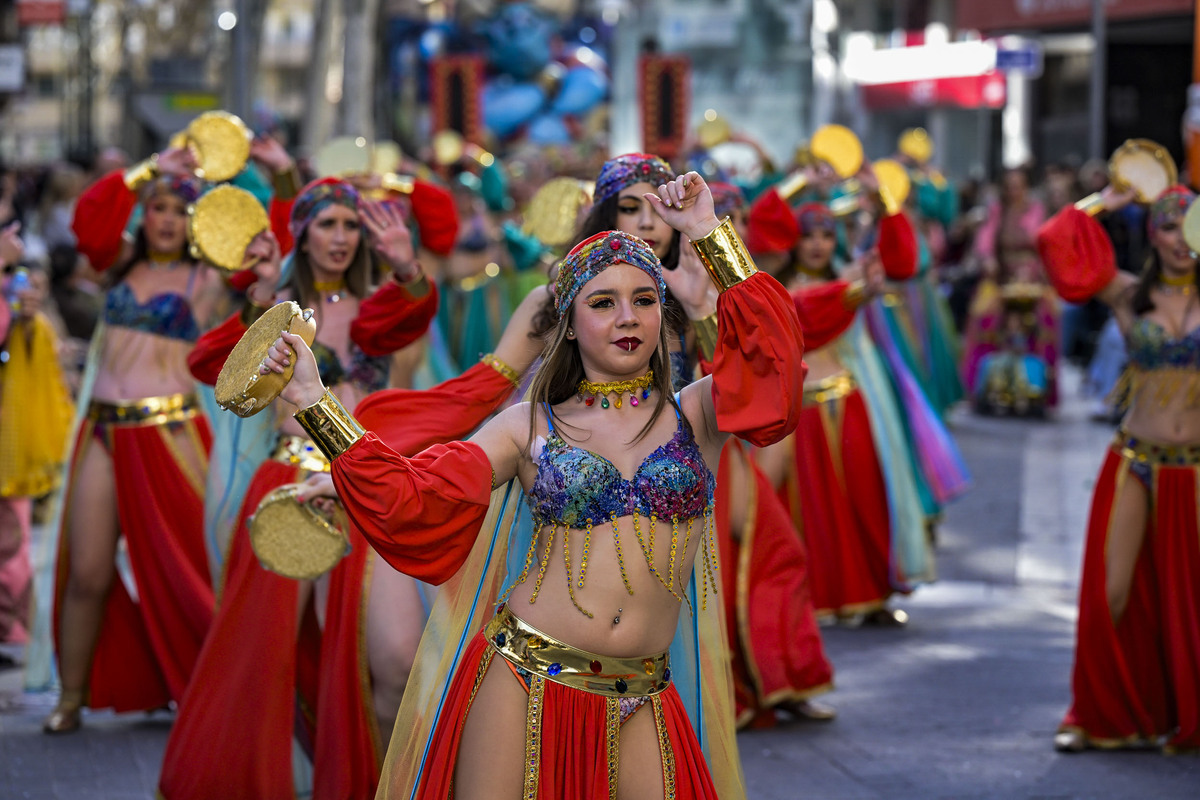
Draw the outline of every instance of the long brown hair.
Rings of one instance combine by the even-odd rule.
[[[319,301],[320,297],[316,289],[312,266],[308,255],[303,246],[307,241],[307,226],[296,242],[293,252],[293,268],[291,281],[297,300],[302,303]],[[357,298],[362,299],[371,291],[374,259],[368,246],[366,233],[360,229],[360,240],[352,262],[345,275],[346,286],[350,293]]]
[[[558,316],[552,305],[547,314],[553,321],[553,326],[545,338],[546,343],[541,362],[533,377],[529,391],[530,413],[530,443],[535,437],[538,408],[545,405],[549,417],[562,424],[553,407],[576,394],[578,385],[586,376],[577,343],[567,336],[574,310],[570,308],[565,315]],[[654,372],[653,386],[659,393],[650,419],[629,444],[640,442],[650,431],[668,403],[679,412],[673,393],[671,367],[668,352],[667,326],[664,319],[660,327],[656,348],[650,359],[650,369]]]
[[[1162,266],[1161,259],[1156,249],[1152,248],[1142,272],[1137,282],[1133,288],[1133,293],[1130,301],[1133,312],[1139,316],[1154,310],[1156,306],[1150,296],[1152,289],[1159,283],[1162,273]],[[1200,291],[1200,263],[1193,267],[1193,281]]]

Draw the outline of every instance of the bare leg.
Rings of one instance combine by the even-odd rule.
[[[645,800],[664,797],[663,767],[652,703],[646,701],[622,726],[620,732],[620,748],[618,774],[618,800]]]
[[[478,690],[463,729],[454,778],[454,795],[457,800],[515,800],[522,796],[524,776],[524,736],[528,696],[501,656],[495,656]]]
[[[390,740],[402,696],[410,674],[424,626],[425,616],[415,579],[396,571],[377,554],[373,554],[374,562],[368,600],[366,628],[368,661],[372,682],[374,707],[384,749]]]
[[[1105,559],[1106,591],[1109,609],[1114,625],[1119,622],[1128,604],[1134,572],[1144,540],[1148,519],[1149,502],[1146,488],[1131,473],[1124,482],[1114,502]]]
[[[105,450],[90,439],[81,444],[86,449],[75,472],[75,484],[71,489],[67,529],[70,557],[70,568],[61,608],[59,666],[62,686],[59,710],[72,705],[77,709],[82,702],[103,617],[105,602],[115,574],[115,556],[119,531],[116,503],[115,482],[111,459]],[[53,725],[55,713],[45,723],[48,730],[71,730],[78,726],[78,717]]]

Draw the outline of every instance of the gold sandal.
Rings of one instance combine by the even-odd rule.
[[[63,691],[57,705],[43,723],[43,731],[48,734],[60,734],[77,732],[81,726],[81,712],[83,704],[83,691]]]

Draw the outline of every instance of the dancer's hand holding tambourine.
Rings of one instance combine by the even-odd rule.
[[[320,377],[315,357],[309,346],[301,336],[284,330],[270,347],[259,369],[260,374],[265,375],[271,372],[282,374],[294,363],[292,378],[280,394],[280,398],[300,408],[306,408],[316,403],[326,393]]]

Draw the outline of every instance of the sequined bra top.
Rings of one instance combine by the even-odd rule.
[[[555,431],[547,408],[548,437],[539,458],[536,478],[528,494],[534,516],[540,521],[575,528],[607,522],[636,513],[648,518],[679,521],[703,516],[713,505],[715,480],[691,434],[677,414],[677,428],[672,438],[647,456],[631,479],[626,480],[611,461],[588,450],[569,444]]]
[[[1200,327],[1178,338],[1171,338],[1160,324],[1145,318],[1139,318],[1134,324],[1128,336],[1128,353],[1131,366],[1146,371],[1164,369],[1179,370],[1200,369]]]
[[[105,299],[104,322],[109,325],[127,328],[178,340],[193,342],[199,338],[200,329],[193,315],[190,303],[185,295],[173,292],[166,292],[154,295],[144,302],[138,301],[131,287],[123,281],[108,291]],[[191,279],[189,279],[188,294],[191,288]]]
[[[391,358],[387,355],[374,357],[366,355],[356,343],[350,342],[350,363],[348,367],[344,365],[336,352],[331,348],[319,342],[314,342],[311,348],[316,360],[320,377],[324,385],[332,387],[345,382],[353,383],[366,393],[388,388]]]

